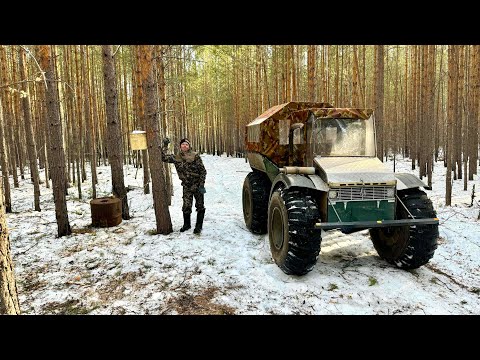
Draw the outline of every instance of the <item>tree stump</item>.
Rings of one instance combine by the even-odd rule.
[[[120,199],[115,197],[102,197],[90,201],[92,221],[92,227],[110,227],[118,225],[122,222],[122,204]]]

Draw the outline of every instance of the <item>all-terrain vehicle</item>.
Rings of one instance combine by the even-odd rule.
[[[264,234],[268,231],[271,254],[276,264],[287,274],[303,275],[313,269],[320,252],[322,231],[337,229],[345,233],[368,229],[374,246],[380,257],[402,269],[414,269],[426,264],[432,257],[437,246],[438,232],[438,218],[431,202],[421,188],[431,189],[413,174],[393,173],[376,157],[376,147],[374,114],[372,109],[336,108],[327,103],[290,102],[270,108],[246,126],[245,141],[248,161],[252,170],[244,180],[242,198],[244,218],[247,228],[255,234]]]

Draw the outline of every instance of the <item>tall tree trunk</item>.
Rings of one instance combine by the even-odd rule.
[[[9,162],[13,179],[14,188],[18,188],[19,186],[17,171],[17,166],[15,144],[13,137],[13,115],[11,109],[11,95],[8,88],[2,88],[2,96],[0,96],[1,104],[3,108],[4,122],[4,127],[7,138],[6,144],[7,156],[9,155]],[[0,45],[0,67],[1,71],[0,75],[1,82],[5,85],[9,83],[7,68],[6,46]]]
[[[346,51],[344,46],[342,44],[341,49],[341,57],[340,72],[339,70],[340,76],[340,80],[339,97],[339,101],[336,105],[337,107],[339,106],[344,107],[348,106],[345,101],[344,94],[344,85],[343,87],[344,79],[344,63],[345,53]]]
[[[144,97],[141,80],[142,81],[141,75],[139,73],[139,64],[140,60],[139,47],[135,46],[136,61],[135,62],[135,76],[136,82],[135,84],[137,92],[136,103],[137,125],[138,128],[146,129],[145,128]],[[148,150],[141,150],[142,158],[142,163],[144,175],[143,176],[143,180],[144,194],[150,194],[150,173],[148,155]]]
[[[157,68],[158,78],[158,90],[160,106],[160,122],[162,125],[162,133],[164,138],[168,135],[167,128],[166,113],[167,115],[166,106],[166,91],[165,74],[165,70],[164,53],[166,49],[162,44],[158,48]],[[171,199],[173,195],[173,186],[171,168],[169,163],[163,163],[163,172],[165,175],[165,181],[167,192],[167,205],[171,205]]]
[[[21,180],[25,179],[24,172],[24,160],[23,143],[21,133],[21,126],[20,126],[22,114],[20,113],[19,102],[17,100],[15,95],[19,93],[14,92],[14,96],[12,96],[12,110],[13,118],[12,116],[14,135],[15,139],[14,146],[16,149],[16,154],[20,172]],[[10,53],[11,57],[11,65],[12,81],[14,84],[17,83],[17,68],[14,56],[14,52],[13,49]]]
[[[320,52],[320,66],[318,70],[318,74],[317,77],[318,81],[317,92],[317,97],[318,101],[324,102],[329,101],[326,99],[326,95],[324,91],[324,87],[325,67],[325,45],[321,45],[319,50]]]
[[[73,172],[77,171],[76,172],[78,195],[79,199],[82,199],[82,193],[81,189],[82,179],[80,172],[82,157],[82,145],[83,141],[82,136],[82,118],[83,114],[81,110],[82,98],[82,87],[80,83],[80,69],[78,51],[79,46],[74,44],[74,61],[76,63],[71,65],[75,67],[75,78],[76,82],[75,93],[75,107],[74,112],[75,116],[71,119],[74,126],[73,133],[74,131],[74,145],[73,143],[74,151],[74,157],[76,165],[74,168]]]
[[[383,155],[384,151],[383,146],[383,129],[384,125],[383,114],[384,88],[384,52],[383,45],[375,45],[377,56],[376,55],[375,74],[375,116],[377,136],[377,156],[383,163]]]
[[[112,190],[114,196],[120,198],[122,202],[122,218],[126,220],[130,219],[127,192],[124,185],[123,162],[122,152],[123,146],[118,114],[118,102],[116,80],[116,73],[112,47],[111,45],[102,45],[103,62],[104,84],[106,109],[107,129],[107,139],[108,159],[111,167],[112,181]]]
[[[452,134],[453,118],[456,114],[455,103],[456,90],[457,86],[455,82],[456,78],[455,69],[456,65],[455,50],[456,50],[454,45],[448,45],[448,97],[447,128],[446,149],[447,166],[446,171],[446,185],[445,206],[451,206],[452,184],[452,176],[451,178],[453,153],[452,148]]]
[[[336,46],[335,59],[335,93],[334,104],[335,106],[339,106],[339,80],[340,76],[339,57],[339,45]]]
[[[359,70],[359,64],[356,46],[354,44],[353,49],[353,79],[352,83],[353,87],[353,92],[354,96],[353,97],[354,107],[358,107],[363,108],[364,106],[363,100],[364,98],[362,91],[362,87]]]
[[[92,197],[94,200],[97,196],[96,191],[97,176],[96,169],[96,129],[95,125],[94,118],[91,111],[93,107],[92,104],[93,104],[92,99],[90,88],[94,81],[89,81],[89,72],[91,72],[91,76],[93,79],[93,69],[90,69],[89,62],[89,55],[88,46],[84,45],[84,55],[82,62],[82,72],[84,76],[84,110],[87,117],[86,120],[86,128],[89,129],[89,149],[90,153],[89,157],[91,173],[92,189]]]
[[[462,179],[462,160],[463,136],[464,105],[464,61],[465,45],[459,45],[458,50],[458,69],[457,88],[458,95],[457,112],[457,116],[455,117],[456,123],[454,127],[455,133],[455,139],[454,141],[456,149],[454,156],[455,157],[454,161],[455,161],[458,174],[458,179]]]
[[[442,74],[443,68],[443,49],[440,48],[440,56],[439,73],[437,86],[437,102],[436,106],[435,127],[434,148],[435,152],[435,156],[434,161],[436,162],[438,159],[439,148],[440,142],[440,124],[442,123],[441,119],[443,120],[444,116],[443,115],[443,110],[441,114],[440,111],[443,105],[443,93],[443,78]],[[435,73],[433,81],[435,81]]]
[[[428,78],[428,88],[430,89],[426,95],[428,100],[427,121],[426,127],[428,134],[427,133],[426,143],[427,149],[426,153],[427,159],[427,182],[429,187],[432,187],[433,158],[434,148],[435,128],[434,124],[438,120],[433,117],[434,112],[435,98],[434,96],[435,82],[436,52],[435,45],[430,45],[428,49],[429,55]]]
[[[20,310],[17,287],[15,277],[13,260],[12,261],[8,229],[5,216],[5,212],[3,204],[3,201],[0,201],[0,314],[16,315],[20,314]],[[0,186],[0,199],[3,198],[2,186]]]
[[[469,142],[471,147],[470,152],[471,155],[469,159],[469,180],[473,180],[473,175],[477,173],[478,147],[478,141],[479,117],[480,111],[479,113],[478,103],[480,99],[480,45],[474,45],[472,51],[473,55],[472,64],[472,88],[473,86],[472,94],[473,102],[472,106],[473,110],[471,116],[471,126],[469,132],[471,136],[471,140]]]
[[[403,122],[404,128],[403,149],[403,153],[404,157],[410,156],[409,149],[409,143],[408,145],[409,139],[409,120],[408,122],[409,114],[409,109],[410,103],[408,95],[409,95],[408,88],[408,63],[409,65],[408,56],[408,47],[406,47],[405,52],[405,62],[404,91],[405,89],[404,98],[404,117],[403,115],[404,120]]]
[[[315,101],[316,87],[316,81],[315,83],[316,77],[316,46],[314,45],[308,45],[307,63],[308,65],[308,93],[307,97],[308,101],[313,102]]]
[[[9,167],[4,138],[4,123],[2,107],[0,104],[0,155],[3,184],[5,207],[5,212],[10,214],[11,210],[11,193],[9,179]]]
[[[55,56],[55,47],[44,45],[39,48],[41,66],[45,73],[46,83],[47,87],[46,92],[47,112],[48,118],[50,139],[48,156],[49,161],[55,207],[55,211],[58,229],[58,236],[60,237],[71,234],[71,230],[69,222],[66,201],[66,189],[65,154],[63,144],[62,123],[58,109],[58,97],[53,56]]]
[[[31,120],[30,97],[28,93],[26,63],[26,55],[24,49],[20,48],[19,53],[20,79],[24,81],[21,87],[23,92],[22,97],[22,103],[25,131],[27,146],[27,150],[34,189],[34,205],[35,211],[41,211],[40,206],[40,197],[39,174],[37,159],[37,151],[34,137],[32,121]]]
[[[255,113],[259,114],[260,113],[261,103],[260,88],[261,68],[261,46],[256,44],[255,49],[255,88],[254,105],[254,109]]]
[[[0,105],[0,154],[1,166],[3,181],[3,189],[5,205],[5,209],[6,213],[11,213],[11,192],[9,180],[9,164],[6,145],[4,137],[6,132],[4,131],[5,123],[3,113],[3,107],[1,102]],[[0,80],[3,80],[3,75],[0,73]],[[0,67],[0,72],[4,70],[3,66]],[[0,49],[4,47],[0,45]],[[2,98],[3,101],[3,95]]]
[[[298,101],[297,88],[298,88],[297,83],[296,69],[295,52],[295,45],[291,45],[290,48],[291,68],[292,91],[291,98],[292,101]]]
[[[416,91],[417,87],[417,46],[413,46],[411,53],[411,67],[412,71],[411,78],[410,104],[409,129],[409,138],[410,156],[412,161],[412,165],[411,169],[415,170],[416,166],[417,152],[417,138],[416,123],[417,113],[416,109],[417,105]]]
[[[277,45],[273,45],[272,65],[274,88],[274,94],[275,104],[280,104],[282,98],[281,93],[281,89],[279,83],[280,83],[279,64],[278,57],[279,59],[279,46]],[[240,88],[240,81],[241,77],[240,77],[238,82],[237,84],[239,90]],[[237,68],[237,75],[239,74],[240,70],[239,71],[240,65],[238,65]],[[236,98],[239,99],[239,97]]]
[[[39,159],[39,165],[40,169],[44,169],[45,180],[45,184],[46,188],[49,188],[49,176],[47,160],[46,151],[46,139],[45,123],[42,119],[42,113],[44,110],[44,97],[42,94],[43,87],[33,84],[33,88],[31,92],[34,94],[33,100],[34,108],[34,120],[36,132],[35,138],[38,139],[37,145],[37,151]]]
[[[153,57],[153,50],[152,46],[148,45],[140,47],[140,54],[141,58],[140,63],[141,73],[144,90],[147,140],[152,181],[152,190],[157,229],[157,234],[168,234],[172,232],[172,225],[168,205],[167,194],[165,180],[161,158],[161,145],[159,137],[159,123],[156,98],[156,85],[154,80]]]
[[[263,81],[263,103],[262,112],[271,107],[272,105],[270,97],[269,85],[268,82],[267,69],[266,50],[267,52],[266,46],[263,50],[262,55],[262,59]]]

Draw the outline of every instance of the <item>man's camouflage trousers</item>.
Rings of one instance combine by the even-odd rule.
[[[183,204],[182,211],[186,214],[191,214],[192,210],[193,198],[195,198],[195,205],[197,212],[205,210],[204,203],[204,194],[198,191],[198,185],[191,186],[183,186]]]

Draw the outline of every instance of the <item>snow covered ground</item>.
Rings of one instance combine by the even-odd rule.
[[[136,188],[128,193],[131,219],[111,228],[92,228],[89,199],[90,176],[83,184],[83,199],[79,201],[76,186],[70,187],[67,206],[73,234],[58,239],[52,191],[41,186],[41,212],[33,212],[33,186],[22,179],[20,188],[12,189],[12,214],[6,214],[22,314],[480,314],[480,222],[477,218],[480,210],[480,184],[478,175],[468,183],[468,190],[463,192],[463,179],[455,182],[451,207],[445,207],[445,170],[441,161],[435,164],[432,191],[427,191],[441,220],[439,245],[432,260],[426,266],[410,271],[400,270],[379,258],[366,231],[345,235],[337,231],[325,233],[317,265],[305,276],[286,276],[272,261],[267,235],[254,235],[247,230],[243,218],[241,198],[243,180],[251,169],[244,159],[222,156],[202,155],[207,172],[205,203],[206,211],[203,233],[198,237],[190,230],[184,233],[178,231],[183,222],[181,207],[181,185],[173,168],[175,197],[170,208],[174,232],[168,235],[154,235],[156,226],[151,194],[144,195],[142,189],[142,171],[130,166],[125,166],[125,184]],[[111,195],[110,167],[98,167],[99,181],[97,197]],[[412,172],[410,161],[399,159],[396,165],[397,172]],[[473,183],[478,194],[470,208]],[[191,218],[194,224],[196,214],[194,210]],[[393,162],[387,162],[387,166],[393,169]]]

